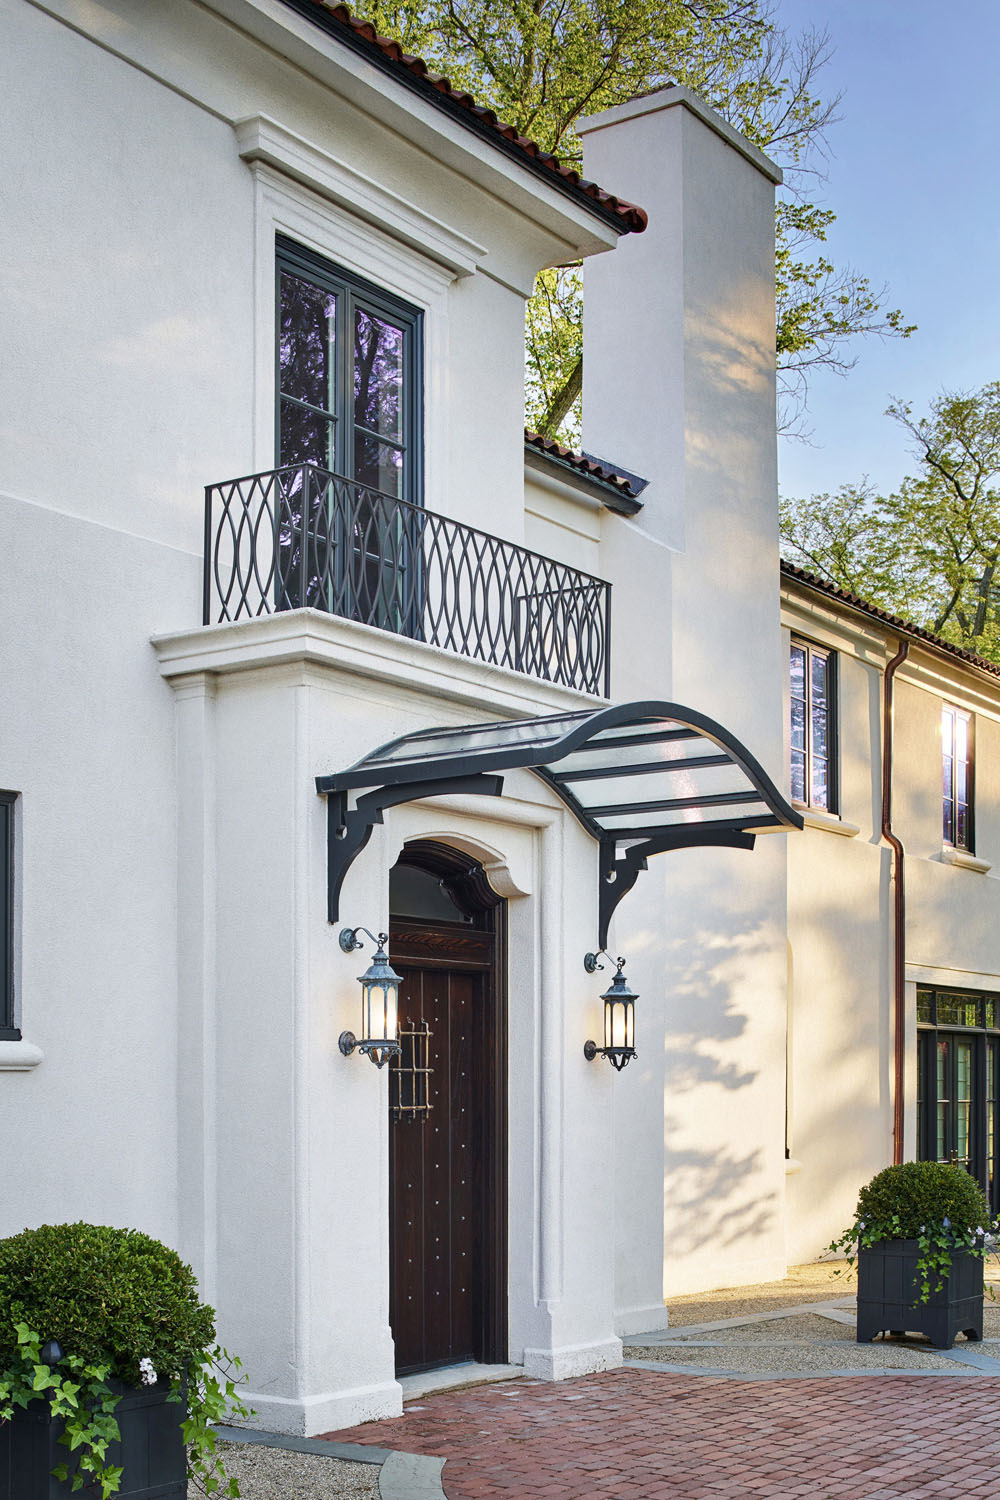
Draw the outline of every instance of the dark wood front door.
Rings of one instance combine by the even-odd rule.
[[[402,1055],[390,1070],[390,1316],[399,1373],[470,1360],[492,1362],[506,1358],[505,1142],[497,1134],[502,1127],[501,1011],[497,966],[498,932],[445,923],[396,919],[391,923],[390,959],[402,979],[399,1002]]]

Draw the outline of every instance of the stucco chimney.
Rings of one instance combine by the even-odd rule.
[[[615,698],[629,696],[636,629],[648,634],[651,587],[656,589],[658,610],[669,597],[670,643],[660,635],[665,691],[733,723],[732,706],[714,695],[731,694],[732,679],[718,664],[766,646],[769,697],[778,690],[778,605],[774,339],[774,188],[781,171],[689,90],[675,85],[583,121],[584,174],[648,210],[649,228],[585,264],[584,448],[649,479],[644,509],[633,524],[610,517],[605,529],[607,576],[620,578],[637,551],[634,526],[646,534],[634,598],[616,600]],[[779,719],[772,699],[763,754],[775,749]],[[761,722],[754,713],[736,718],[751,743]]]
[[[787,673],[780,633],[775,421],[773,201],[778,169],[687,90],[670,87],[583,123],[585,174],[647,210],[649,228],[585,263],[584,447],[650,480],[635,518],[603,516],[601,572],[614,581],[612,601],[612,693],[616,700],[671,698],[707,714],[735,734],[780,785],[784,785],[782,686]],[[645,965],[649,1046],[643,1089],[615,1092],[617,1299],[618,1309],[649,1308],[662,1290],[722,1284],[735,1254],[761,1278],[781,1275],[784,1264],[786,943],[786,838],[760,838],[754,851],[680,849],[657,856],[618,911],[615,942]],[[705,1101],[686,1117],[676,1102],[681,1096]]]

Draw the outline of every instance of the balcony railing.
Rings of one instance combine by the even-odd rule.
[[[610,586],[605,582],[519,546],[308,464],[236,479],[206,488],[204,623],[235,621],[307,606],[576,689],[609,696]]]

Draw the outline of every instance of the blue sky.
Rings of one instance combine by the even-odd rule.
[[[839,123],[831,127],[828,178],[818,195],[838,216],[829,238],[831,258],[889,285],[888,301],[919,328],[908,340],[858,340],[858,363],[845,378],[820,370],[812,380],[806,420],[811,442],[779,441],[779,479],[785,495],[819,493],[868,475],[877,488],[889,491],[914,464],[904,432],[882,414],[891,395],[908,400],[919,415],[942,389],[975,389],[1000,373],[1000,0],[810,0],[778,0],[777,19],[789,29],[827,28],[836,50],[822,77],[825,94],[843,92]]]

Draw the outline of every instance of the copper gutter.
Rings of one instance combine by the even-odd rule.
[[[893,1164],[903,1162],[905,1041],[905,917],[904,850],[902,843],[892,830],[893,710],[893,693],[895,672],[909,654],[909,642],[900,641],[897,653],[887,665],[884,676],[882,776],[882,836],[893,850],[893,940],[894,1036],[893,1145]]]

